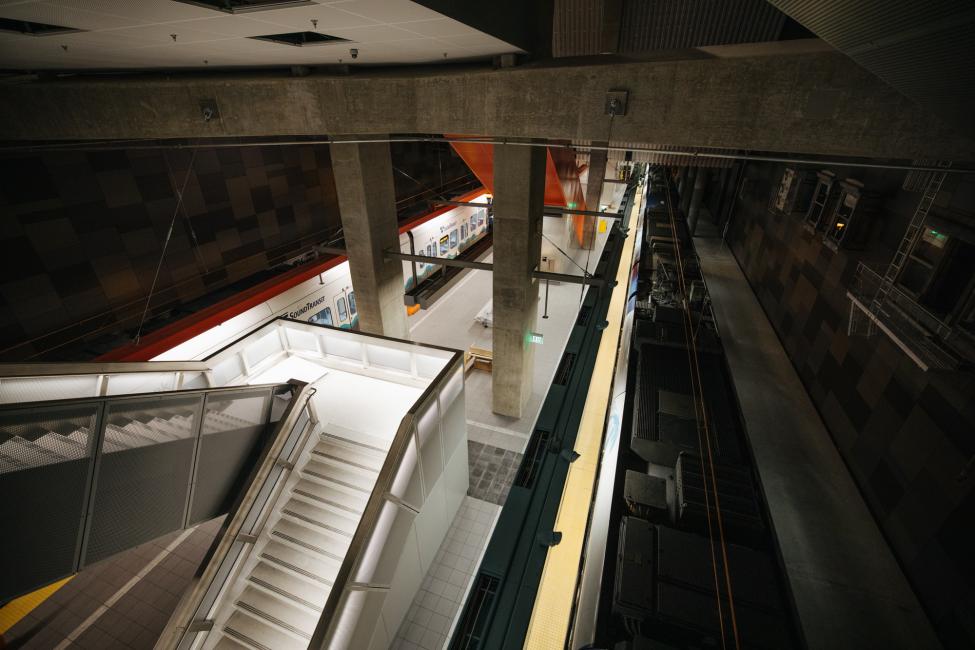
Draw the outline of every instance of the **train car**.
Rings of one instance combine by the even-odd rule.
[[[487,234],[490,229],[490,217],[488,212],[491,196],[483,191],[468,200],[473,203],[483,203],[485,207],[463,206],[456,207],[414,227],[400,236],[400,247],[402,252],[432,257],[455,258]],[[416,263],[416,281],[414,282],[412,263],[406,262],[404,266],[405,290],[409,290],[425,279],[439,267],[435,264]]]
[[[339,328],[355,328],[358,323],[358,311],[347,258],[339,256],[323,261],[319,258],[255,288],[230,301],[225,301],[166,326],[144,337],[141,345],[128,345],[100,357],[100,361],[191,360],[205,358],[251,330],[281,316]],[[401,251],[452,259],[484,237],[490,228],[489,205],[491,195],[482,188],[459,197],[464,202],[483,203],[485,207],[465,206],[445,207],[431,212],[403,227],[400,232]],[[417,263],[416,281],[422,281],[436,269],[436,265]],[[412,262],[404,262],[404,284],[407,291],[414,283]]]

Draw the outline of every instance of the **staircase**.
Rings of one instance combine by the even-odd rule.
[[[74,425],[67,421],[59,427],[53,422],[45,423],[48,427],[34,426],[24,433],[5,439],[0,446],[0,474],[87,457],[90,432],[88,427]],[[184,439],[194,435],[193,410],[173,413],[169,418],[161,418],[158,413],[115,414],[109,417],[109,422],[105,427],[102,448],[105,452],[114,452]],[[218,422],[223,429],[248,428],[254,424],[224,412],[208,409],[207,414],[208,422]]]
[[[388,442],[331,424],[314,436],[301,455],[277,502],[284,505],[277,507],[257,538],[234,583],[234,589],[214,618],[214,634],[209,634],[207,647],[264,650],[306,649],[387,455]]]

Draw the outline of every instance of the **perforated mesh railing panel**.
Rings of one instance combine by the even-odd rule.
[[[159,397],[126,399],[108,405],[102,451],[92,505],[91,527],[84,557],[84,564],[90,564],[120,551],[182,527],[191,476],[196,429],[204,395],[196,394],[188,396],[172,395]]]
[[[291,396],[289,385],[264,386],[235,389],[211,389],[125,397],[96,397],[66,401],[0,406],[0,522],[0,602],[71,574],[93,562],[197,522],[222,514],[259,456],[270,417],[272,395]]]
[[[252,454],[262,446],[258,443],[262,440],[270,406],[270,397],[266,390],[254,391],[242,391],[225,396],[208,398],[204,410],[202,433],[197,459],[196,479],[189,522],[192,524],[207,520],[225,511],[240,485],[239,469]]]
[[[17,409],[0,411],[0,513],[3,528],[0,558],[0,596],[20,593],[35,586],[67,575],[74,571],[91,459],[90,435],[95,429],[98,405],[52,407],[44,410]]]

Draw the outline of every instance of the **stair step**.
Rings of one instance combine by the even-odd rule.
[[[3,454],[3,450],[0,448],[0,473],[18,471],[27,467],[23,464]]]
[[[267,592],[248,585],[236,601],[237,607],[245,610],[249,613],[272,625],[307,639],[311,637],[318,622],[318,615],[279,595],[273,595]]]
[[[319,456],[340,461],[362,469],[378,472],[384,464],[387,454],[381,451],[336,437],[330,436],[323,436],[318,444],[314,448],[312,453]]]
[[[328,530],[351,539],[358,524],[358,520],[317,506],[306,501],[311,497],[297,498],[301,495],[297,495],[282,507],[282,512],[314,525]]]
[[[377,472],[353,467],[339,460],[330,459],[317,455],[312,455],[302,469],[303,473],[312,475],[319,479],[337,484],[352,491],[367,495],[371,493],[377,477]]]
[[[102,450],[106,452],[124,450],[136,446],[135,442],[129,434],[119,429],[113,425],[109,425],[105,427],[102,443]]]
[[[77,441],[57,433],[51,433],[38,438],[33,442],[67,458],[79,458],[86,455],[87,451],[86,447]]]
[[[285,515],[279,521],[272,532],[272,536],[286,540],[298,546],[341,562],[344,557],[350,543],[349,539],[320,528],[314,529],[308,525],[294,521],[289,516]]]
[[[328,428],[322,434],[322,439],[332,438],[340,440],[381,453],[385,455],[388,450],[391,440],[389,440],[343,427],[331,423],[325,426]]]
[[[348,513],[358,518],[364,510],[368,499],[368,494],[350,490],[317,475],[302,471],[302,478],[294,488],[294,492],[332,506]]]
[[[164,419],[156,418],[149,423],[158,430],[169,435],[174,439],[182,439],[188,437],[191,432],[189,421],[176,421],[173,419]]]
[[[321,583],[330,588],[336,577],[341,564],[341,560],[312,551],[305,547],[284,541],[279,538],[272,538],[265,546],[260,555],[263,561],[282,569]]]
[[[58,459],[57,455],[53,452],[38,446],[20,437],[12,437],[0,445],[0,451],[10,458],[18,462],[31,467],[47,464]]]
[[[225,635],[257,650],[305,650],[307,646],[307,640],[264,622],[250,613],[238,609],[230,616],[223,629]]]
[[[320,613],[324,605],[330,591],[329,585],[321,583],[287,570],[269,562],[261,561],[254,569],[247,580],[263,588],[274,592],[299,604],[312,609]]]
[[[222,633],[213,647],[217,650],[259,650],[258,646],[254,646],[244,643]]]
[[[155,419],[149,423],[137,422],[132,422],[123,427],[124,430],[145,438],[156,444],[161,443],[175,441],[178,437],[162,429],[157,423],[161,423],[163,420]]]

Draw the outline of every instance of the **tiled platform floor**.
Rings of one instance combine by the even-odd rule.
[[[181,533],[166,535],[85,569],[10,629],[4,636],[0,647],[48,650],[52,648],[119,649],[145,650],[153,646],[219,529],[222,517],[193,528],[179,544],[169,548]],[[155,561],[155,565],[149,570],[144,569]]]
[[[391,648],[395,650],[439,650],[444,647],[460,613],[466,594],[469,590],[501,508],[496,505],[468,496],[462,504],[413,602]]]
[[[521,453],[469,440],[468,444],[469,452],[470,488],[468,492],[470,496],[499,506],[503,505],[513,482],[522,458]]]

